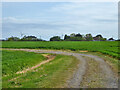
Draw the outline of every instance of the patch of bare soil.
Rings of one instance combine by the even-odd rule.
[[[44,64],[49,62],[55,58],[55,55],[43,54],[42,55],[47,58],[46,61],[44,61],[30,68],[26,69],[22,71],[17,72],[16,74],[23,74],[27,72],[35,69],[39,67]],[[15,81],[15,80],[20,78],[21,77],[23,76],[21,75],[19,76],[18,76],[9,80],[10,82]],[[18,86],[17,85],[17,87],[18,87]],[[20,86],[19,85],[19,87],[20,87]]]
[[[20,74],[25,73],[39,67],[44,64],[49,62],[55,58],[55,56],[54,55],[50,55],[42,54],[44,56],[48,59],[34,66],[29,68],[22,71],[19,71],[15,74]]]
[[[87,51],[79,51],[82,52],[89,52]]]

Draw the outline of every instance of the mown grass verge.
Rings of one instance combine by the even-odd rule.
[[[78,61],[75,57],[71,56],[61,55],[56,55],[55,59],[35,69],[26,73],[17,75],[14,73],[8,76],[2,78],[3,81],[2,86],[3,84],[3,88],[58,88],[67,87],[67,82],[68,78],[69,80],[72,75],[72,74],[76,69],[76,68],[79,63],[79,59]],[[20,58],[22,57],[18,57],[19,55],[19,54],[17,54],[13,56],[13,58],[16,57]],[[16,52],[16,51],[11,51],[10,52],[11,54],[16,53]],[[14,63],[17,63],[18,61],[19,60],[14,60]],[[12,66],[16,68],[19,67],[17,66],[19,65]],[[4,55],[3,53],[3,57],[6,57],[8,55]],[[29,52],[23,52],[21,53],[31,53]],[[9,51],[5,51],[5,52],[9,52]],[[33,61],[35,60],[33,57]],[[22,51],[17,51],[18,52],[20,52]],[[6,53],[8,54],[10,53]],[[34,52],[33,54],[35,54]],[[4,58],[3,59],[4,62]],[[25,61],[24,59],[23,61]],[[4,66],[4,63],[3,64]],[[4,67],[3,68],[4,70]]]

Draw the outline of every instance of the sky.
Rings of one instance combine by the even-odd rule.
[[[112,37],[116,39],[118,38],[118,3],[116,2],[3,2],[2,5],[2,31],[2,38],[5,39],[11,36],[20,37],[21,39],[21,35],[32,35],[36,36],[45,40],[49,40],[50,37],[55,36],[59,36],[63,39],[63,35],[67,34],[76,33],[85,34],[83,35],[90,33],[94,36],[95,36],[102,33],[103,37],[108,38]]]

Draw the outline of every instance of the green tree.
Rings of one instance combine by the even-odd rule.
[[[65,33],[64,40],[69,40],[70,38],[70,36],[67,36]]]
[[[77,37],[83,38],[81,37],[83,36],[79,33],[74,36]]]
[[[100,41],[106,41],[108,39],[104,38],[100,38]]]
[[[96,35],[96,37],[103,38],[102,35],[98,34],[100,35]]]
[[[37,41],[38,40],[37,37],[33,36],[25,36],[20,40],[23,41]]]
[[[85,38],[87,42],[88,41],[93,41],[93,38],[91,34],[86,34]]]
[[[106,41],[108,39],[104,38],[103,37],[103,36],[99,34],[100,35],[96,35],[95,37],[92,38],[96,41]]]
[[[75,37],[75,33],[73,33],[69,35],[71,36],[69,37]]]
[[[17,41],[21,40],[17,37],[12,37],[14,36],[10,37],[6,40],[11,41]]]
[[[58,36],[53,36],[55,37],[51,37],[50,40],[51,41],[62,41],[62,39]]]

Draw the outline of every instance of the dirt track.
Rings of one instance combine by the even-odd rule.
[[[50,56],[44,56],[47,57],[47,60],[44,61],[30,68],[26,69],[22,71],[17,72],[16,74],[20,74],[25,73],[34,69],[41,66],[41,65],[45,64],[49,62],[55,58],[56,57],[52,55]]]
[[[93,85],[97,85],[99,86],[95,88],[118,88],[118,78],[115,74],[111,69],[107,63],[102,59],[97,56],[84,54],[77,53],[65,52],[60,51],[48,50],[42,50],[26,49],[8,49],[11,50],[18,50],[31,52],[42,53],[48,53],[59,54],[70,55],[75,56],[79,61],[80,59],[81,64],[78,67],[77,72],[76,70],[72,78],[69,80],[68,80],[67,84],[68,82],[68,88],[75,88],[90,87],[88,86],[82,85],[83,82],[90,84],[93,83]],[[90,59],[95,62],[98,64],[96,64],[88,63],[89,60],[90,62]],[[97,65],[97,67],[95,67],[91,68],[93,65]],[[88,74],[88,71],[90,67],[91,69],[89,70],[91,70]]]

